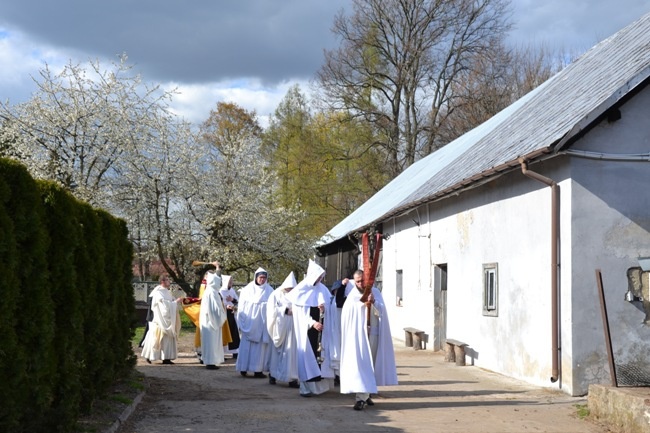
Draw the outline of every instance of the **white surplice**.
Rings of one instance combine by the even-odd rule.
[[[371,308],[371,318],[370,339],[366,328],[367,318],[367,309],[365,304],[360,301],[362,295],[357,288],[350,291],[341,312],[341,344],[340,392],[345,394],[352,393],[377,393],[377,387],[394,385],[398,383],[396,370],[395,357],[387,312],[381,293],[377,288],[373,287],[372,292],[375,302]]]
[[[153,290],[149,296],[151,297],[151,310],[153,313],[153,318],[149,325],[149,330],[146,335],[141,356],[151,361],[162,360],[166,359],[171,360],[177,358],[177,340],[181,325],[179,311],[179,305],[175,300],[170,291],[161,285],[157,285]]]
[[[261,287],[256,284],[257,275],[266,272],[262,267],[257,269],[253,281],[241,289],[236,318],[241,337],[239,352],[236,364],[236,370],[240,372],[259,372],[268,371],[270,356],[269,346],[270,342],[270,337],[266,328],[266,313],[267,301],[274,289],[266,282]]]
[[[288,382],[298,379],[297,353],[294,332],[293,318],[291,314],[292,305],[287,299],[287,295],[296,285],[296,280],[292,271],[280,287],[279,287],[271,294],[267,303],[267,328],[272,341],[269,374],[277,380],[284,382]]]
[[[222,334],[222,327],[226,320],[226,314],[219,291],[221,284],[221,277],[214,273],[208,272],[206,279],[206,286],[201,301],[199,319],[201,336],[202,360],[205,365],[217,365],[224,362],[224,352]]]
[[[321,368],[316,357],[308,336],[308,332],[313,326],[316,321],[310,316],[310,308],[325,305],[330,301],[331,295],[327,287],[318,281],[325,272],[322,268],[310,259],[307,275],[287,296],[288,300],[292,305],[294,325],[294,332],[296,337],[298,360],[298,373],[301,384],[301,393],[321,394],[329,389],[329,383],[325,381],[313,381],[319,377],[327,379],[334,378],[334,373],[331,369]],[[321,341],[327,337],[324,331],[321,335]]]

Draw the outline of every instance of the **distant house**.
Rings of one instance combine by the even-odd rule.
[[[378,278],[388,305],[394,338],[404,338],[403,328],[412,326],[427,332],[428,350],[441,350],[449,337],[469,344],[466,362],[538,385],[556,387],[572,395],[586,395],[590,383],[610,383],[603,316],[608,320],[619,383],[650,384],[650,298],[647,269],[641,268],[639,258],[650,256],[650,25],[650,13],[599,44],[551,79],[483,124],[408,168],[323,237],[319,249],[329,282],[349,274],[358,264],[358,246],[354,234],[373,228],[385,234]],[[601,314],[596,269],[601,271],[607,315]]]

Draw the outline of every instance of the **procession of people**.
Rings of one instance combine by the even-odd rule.
[[[164,275],[150,296],[153,318],[143,344],[142,356],[149,362],[160,360],[165,364],[172,364],[177,355],[177,340],[180,329],[179,313],[181,306],[196,325],[195,349],[200,363],[210,370],[218,370],[228,353],[235,362],[235,369],[242,377],[267,378],[270,385],[280,383],[298,390],[301,397],[312,397],[332,390],[354,396],[353,409],[358,411],[375,404],[372,396],[378,394],[378,387],[398,385],[396,366],[388,315],[381,291],[364,277],[364,271],[358,270],[349,278],[336,281],[329,289],[323,283],[326,270],[310,259],[305,276],[298,284],[292,271],[275,290],[270,284],[268,272],[261,267],[256,270],[251,281],[238,292],[234,289],[232,276],[222,275],[220,262],[205,263],[198,275],[201,283],[198,298],[175,298],[171,295],[169,275]]]

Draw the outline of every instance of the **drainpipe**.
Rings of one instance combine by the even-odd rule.
[[[551,218],[551,278],[552,336],[552,374],[550,380],[554,384],[559,378],[559,350],[558,337],[559,333],[558,308],[558,283],[559,265],[558,261],[559,243],[558,231],[559,225],[559,187],[555,181],[532,171],[528,170],[526,159],[520,158],[519,161],[521,165],[522,172],[525,176],[543,183],[550,187],[552,195]]]

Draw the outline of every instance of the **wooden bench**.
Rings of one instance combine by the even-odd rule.
[[[420,350],[427,347],[422,345],[424,341],[423,337],[424,335],[424,331],[415,328],[409,327],[404,328],[405,334],[405,343],[406,347],[412,347],[416,350]]]
[[[459,366],[466,366],[465,355],[465,348],[468,344],[452,339],[446,339],[445,361],[450,362],[455,362]]]

